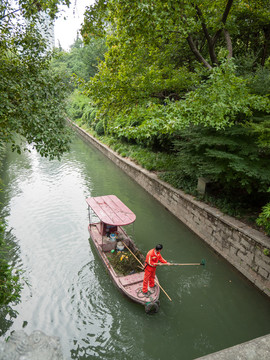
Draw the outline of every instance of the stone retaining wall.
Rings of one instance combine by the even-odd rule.
[[[175,189],[166,183],[162,181],[154,174],[144,169],[125,158],[123,158],[73,123],[73,125],[81,136],[91,143],[103,153],[154,197],[179,219],[201,238],[235,267],[262,291],[270,297],[270,257],[264,254],[264,249],[270,249],[270,238],[227,215],[214,208],[196,200],[193,196],[188,195],[179,190]]]

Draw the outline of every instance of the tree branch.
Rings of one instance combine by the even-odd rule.
[[[15,13],[21,10],[19,9],[17,9],[13,11],[4,15],[1,17],[0,16],[0,21],[4,19],[5,17],[9,17]]]
[[[212,69],[212,67],[204,58],[200,53],[195,45],[191,35],[190,33],[187,38],[187,40],[191,49],[198,61],[199,61],[204,64],[205,67],[209,69]]]
[[[197,6],[196,5],[196,10],[199,18],[201,21],[202,28],[206,38],[208,45],[209,54],[212,62],[212,64],[217,64],[218,62],[215,52],[214,45],[211,36],[210,36],[205,23],[204,20],[203,15],[199,7]]]
[[[233,2],[233,0],[228,0],[227,3],[226,7],[223,14],[221,21],[223,24],[225,26],[227,19],[228,16],[232,6]],[[217,40],[221,33],[221,29],[219,29],[216,33],[213,38],[213,45],[214,47]]]

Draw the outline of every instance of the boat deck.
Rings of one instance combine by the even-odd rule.
[[[142,302],[154,301],[158,298],[159,290],[157,286],[154,288],[149,290],[147,295],[143,294],[142,291],[143,277],[144,279],[144,272],[134,274],[125,276],[119,278],[119,280],[124,288],[126,292],[128,292],[133,298],[138,300]]]
[[[159,286],[149,289],[147,295],[142,293],[143,280],[144,276],[144,271],[124,276],[115,273],[114,269],[109,265],[109,261],[107,258],[106,254],[116,247],[116,241],[112,241],[105,236],[101,235],[98,228],[99,224],[91,224],[91,237],[94,243],[110,274],[114,281],[121,290],[133,300],[139,303],[144,304],[158,300],[160,291]],[[127,235],[124,231],[120,231],[119,236],[122,242],[124,242],[130,247],[131,242]]]

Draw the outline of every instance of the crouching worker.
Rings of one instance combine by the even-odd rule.
[[[149,293],[148,292],[148,284],[150,288],[156,287],[155,286],[155,282],[156,266],[160,265],[163,263],[169,265],[171,265],[161,256],[160,251],[162,250],[163,246],[162,244],[158,244],[155,248],[150,250],[147,254],[145,262],[145,270],[143,284],[142,292],[145,294]],[[161,264],[158,263],[160,262]]]

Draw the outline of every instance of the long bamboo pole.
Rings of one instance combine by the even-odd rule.
[[[168,263],[170,264],[163,263],[165,264],[160,264],[160,266],[164,266],[168,265],[173,266],[190,266],[197,265],[195,266],[199,265],[203,265],[200,263]]]
[[[142,269],[144,269],[144,265],[142,263],[131,250],[125,243],[123,240],[122,242],[124,245],[130,252],[140,264],[142,267]],[[163,288],[158,281],[157,282],[155,278],[155,282],[164,293],[168,298],[171,302],[172,300],[165,290]]]
[[[123,240],[122,242],[123,244],[130,252],[140,264],[142,267],[143,269],[144,267],[144,265],[142,263],[131,250],[126,244]]]
[[[172,266],[170,265],[181,266],[192,266],[205,265],[206,263],[205,259],[202,259],[200,263],[162,263],[158,265],[168,265]]]
[[[172,300],[170,297],[160,284],[156,279],[155,282],[164,293],[168,298],[171,302]]]

